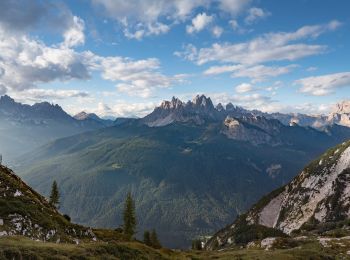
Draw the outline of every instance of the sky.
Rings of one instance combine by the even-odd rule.
[[[257,109],[268,112],[297,112],[313,114],[327,114],[337,102],[350,98],[350,1],[346,0],[168,0],[57,0],[53,1],[35,0],[0,0],[0,95],[8,94],[20,102],[31,104],[42,101],[57,103],[72,115],[82,111],[93,112],[101,116],[121,117],[146,115],[164,100],[168,100],[175,96],[186,102],[198,94],[210,96],[214,103],[231,103],[250,109]]]

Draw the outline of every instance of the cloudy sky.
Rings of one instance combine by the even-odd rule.
[[[76,0],[68,1],[0,0],[0,95],[7,94],[22,102],[31,103],[45,100],[59,104],[71,114],[84,110],[103,116],[144,116],[163,100],[176,96],[186,101],[199,93],[209,95],[214,102],[233,103],[245,107],[268,111],[326,113],[332,104],[350,97],[350,0],[288,0],[282,1],[264,0]]]

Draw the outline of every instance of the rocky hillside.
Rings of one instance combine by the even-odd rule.
[[[240,217],[231,225],[220,231],[211,239],[207,245],[208,249],[225,246],[235,243],[238,237],[239,230],[253,230],[265,233],[282,235],[278,232],[289,235],[308,226],[330,223],[338,223],[346,220],[350,218],[350,141],[341,144],[329,150],[309,165],[287,185],[271,193],[263,198],[245,214]]]
[[[48,203],[46,199],[32,189],[27,185],[9,169],[0,165],[0,237],[19,235],[28,237],[34,240],[57,242],[79,243],[79,241],[96,241],[97,238],[92,229],[73,224],[65,218],[53,207]]]

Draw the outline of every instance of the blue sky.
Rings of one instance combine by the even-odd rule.
[[[19,101],[29,103],[45,100],[62,105],[64,109],[73,114],[83,110],[105,116],[144,116],[163,100],[176,96],[184,100],[192,99],[196,94],[203,93],[211,97],[215,103],[232,103],[248,108],[269,111],[316,113],[327,113],[335,103],[350,97],[350,32],[350,2],[346,0],[287,0],[283,1],[263,0],[130,0],[20,1],[2,0],[0,6],[0,94],[9,94]]]

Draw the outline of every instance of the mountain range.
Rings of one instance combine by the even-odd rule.
[[[309,164],[290,182],[286,185],[270,193],[257,202],[254,206],[245,213],[238,217],[234,222],[215,234],[206,245],[209,250],[232,247],[238,244],[253,245],[255,240],[264,239],[269,236],[276,237],[290,236],[297,239],[304,235],[311,236],[318,236],[318,239],[325,244],[325,248],[333,240],[329,238],[325,239],[321,238],[327,236],[345,237],[349,232],[350,202],[350,141],[347,141],[327,151],[318,158]],[[276,238],[270,238],[272,244]]]
[[[112,125],[112,121],[108,120],[104,120],[92,115],[87,115],[85,118],[76,116],[75,118],[66,113],[60,106],[51,104],[47,102],[37,103],[33,105],[22,104],[17,102],[9,96],[5,95],[0,97],[0,153],[2,153],[6,161],[9,161],[20,155],[55,139],[101,128]]]
[[[56,140],[45,145],[18,159],[17,171],[31,186],[47,196],[51,182],[56,179],[62,192],[62,212],[68,213],[74,221],[87,225],[105,227],[116,227],[122,223],[121,216],[124,196],[130,190],[135,198],[139,220],[139,234],[152,227],[156,228],[164,244],[173,247],[187,247],[194,237],[211,234],[229,222],[233,217],[243,213],[264,194],[288,182],[311,160],[318,156],[326,149],[344,141],[350,137],[350,128],[337,124],[331,123],[319,129],[294,123],[284,123],[274,118],[268,118],[263,114],[238,107],[231,104],[214,106],[209,97],[197,96],[194,100],[185,103],[175,98],[164,102],[146,117],[139,119],[125,119],[112,126]]]

